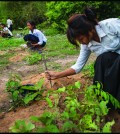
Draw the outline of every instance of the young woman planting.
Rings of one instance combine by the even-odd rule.
[[[120,19],[116,18],[112,18],[108,19],[98,22],[95,14],[91,9],[87,8],[85,11],[85,14],[76,14],[70,17],[68,21],[67,37],[70,43],[74,45],[78,46],[78,41],[81,45],[80,54],[75,64],[68,69],[64,70],[66,71],[56,72],[48,71],[44,73],[46,73],[46,77],[50,80],[56,79],[68,76],[73,75],[80,72],[86,63],[92,51],[93,52],[97,55],[97,57],[94,68],[95,69],[95,73],[93,81],[95,85],[97,80],[103,84],[103,89],[113,95],[116,99],[120,101]]]
[[[25,35],[24,38],[25,41],[29,41],[27,42],[27,46],[31,48],[33,50],[38,50],[42,48],[46,45],[46,42],[47,40],[45,36],[40,30],[36,29],[36,26],[34,21],[28,21],[27,24],[28,29],[30,30],[29,33],[30,34]]]

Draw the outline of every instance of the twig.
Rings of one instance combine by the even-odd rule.
[[[45,71],[47,71],[48,70],[46,62],[46,60],[43,54],[42,53],[43,63],[44,61]],[[52,89],[52,81],[50,80],[49,79],[51,87]]]

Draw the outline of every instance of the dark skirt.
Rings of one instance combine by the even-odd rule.
[[[96,81],[98,81],[102,83],[103,85],[103,90],[109,93],[115,97],[119,102],[120,100],[120,55],[114,52],[106,52],[102,54],[97,57],[94,68],[95,70],[95,75],[93,80],[93,84],[96,84]]]

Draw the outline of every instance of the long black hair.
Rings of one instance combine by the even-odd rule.
[[[36,29],[36,25],[34,21],[33,20],[30,20],[26,22],[29,23],[33,26],[33,29]]]
[[[95,26],[96,25],[98,24],[97,20],[97,16],[96,15],[92,10],[92,9],[87,7],[86,9],[85,7],[84,14],[75,14],[71,16],[68,20],[67,25],[68,23],[67,35],[67,39],[68,37],[69,42],[76,46],[78,46],[77,41],[74,39],[79,35],[88,35],[89,31],[91,31]]]

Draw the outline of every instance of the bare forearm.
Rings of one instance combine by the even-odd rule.
[[[57,73],[57,78],[60,78],[72,75],[76,74],[75,70],[71,68],[68,69],[64,71],[60,72]]]

